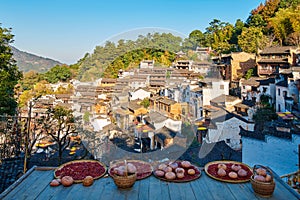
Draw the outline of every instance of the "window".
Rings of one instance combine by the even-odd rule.
[[[224,89],[224,85],[220,85],[220,89]]]
[[[280,88],[278,88],[278,96],[280,96]]]
[[[267,89],[267,87],[263,87],[263,93],[266,93]]]
[[[287,91],[283,91],[283,97],[285,97],[286,99],[287,95]]]

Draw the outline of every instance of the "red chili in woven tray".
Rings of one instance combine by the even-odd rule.
[[[75,181],[81,181],[87,176],[91,176],[94,178],[98,178],[104,174],[106,170],[100,163],[94,162],[83,161],[81,162],[77,162],[66,164],[57,170],[55,172],[55,176],[58,177],[71,176],[74,180]]]

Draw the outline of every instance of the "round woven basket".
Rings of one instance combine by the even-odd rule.
[[[114,181],[117,186],[117,187],[122,188],[129,188],[133,186],[136,180],[136,173],[128,175],[126,172],[125,176],[114,175],[113,178]]]
[[[137,178],[136,172],[132,174],[128,173],[128,167],[126,159],[124,162],[125,169],[124,174],[124,176],[120,176],[116,174],[113,175],[113,177],[114,181],[118,188],[129,188],[133,186]]]
[[[254,176],[256,176],[253,174],[250,179],[251,184],[253,189],[255,193],[263,197],[268,197],[272,196],[273,193],[275,188],[275,183],[273,174],[269,168],[259,165],[255,165],[253,169],[253,171],[254,173],[258,166],[267,170],[267,173],[271,175],[272,179],[272,181],[270,182],[262,182],[254,180]]]

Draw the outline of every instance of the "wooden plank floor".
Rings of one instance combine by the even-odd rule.
[[[121,200],[126,199],[130,200],[149,199],[154,200],[158,199],[167,200],[188,199],[186,200],[220,199],[224,200],[229,199],[231,200],[236,199],[238,200],[243,199],[247,200],[260,199],[265,199],[256,195],[253,191],[250,183],[236,184],[225,183],[214,180],[209,177],[203,172],[200,178],[195,181],[184,183],[173,183],[161,181],[152,176],[146,179],[136,182],[132,189],[118,189],[110,177],[105,177],[95,181],[93,185],[89,187],[85,187],[81,184],[75,184],[70,187],[65,187],[61,186],[57,187],[50,187],[49,183],[53,178],[53,170],[39,170],[42,168],[37,168],[31,171],[23,180],[9,188],[0,195],[0,199],[6,200],[11,199],[21,200],[22,199],[42,199],[40,200],[53,199],[81,200],[88,199],[112,199]],[[292,191],[277,175],[276,177],[276,187],[273,195],[270,199],[290,199],[288,200],[300,199],[300,196]]]

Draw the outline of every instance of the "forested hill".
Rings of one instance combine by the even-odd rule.
[[[11,46],[13,54],[13,58],[17,61],[17,65],[21,71],[28,72],[26,71],[34,70],[38,72],[45,72],[49,70],[51,68],[57,65],[61,65],[63,64],[58,61],[54,60],[47,58],[46,58],[29,53],[16,49],[18,48],[12,47]]]
[[[101,46],[96,46],[92,54],[86,54],[85,58],[81,59],[81,63],[79,66],[78,79],[83,81],[94,80],[102,76],[115,78],[119,69],[126,69],[130,68],[137,67],[140,61],[144,59],[154,59],[157,65],[167,66],[171,64],[175,57],[175,53],[181,49],[182,38],[175,36],[170,33],[156,33],[150,34],[150,33],[145,36],[140,35],[137,40],[120,40],[116,43],[108,41],[105,45]]]

